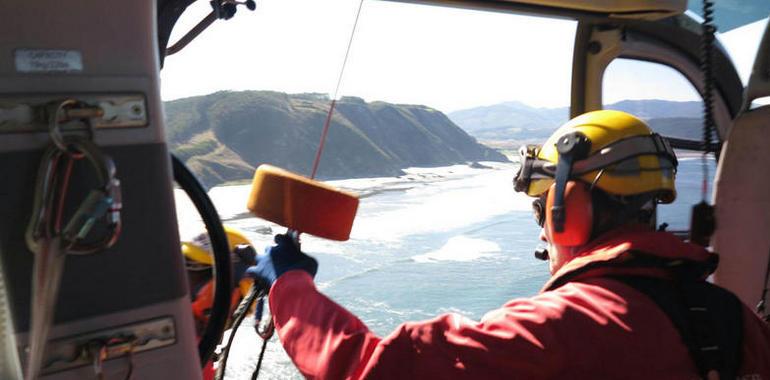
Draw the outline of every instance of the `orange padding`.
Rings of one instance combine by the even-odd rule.
[[[548,192],[546,204],[546,225],[549,230],[549,238],[552,243],[563,246],[581,246],[587,243],[590,239],[593,225],[593,209],[591,193],[588,185],[581,182],[573,181],[567,181],[564,196],[564,204],[566,217],[563,232],[557,232],[553,230],[552,213],[552,208],[555,201],[555,184],[552,184]]]
[[[357,195],[342,191],[328,185],[270,165],[260,165],[255,173],[247,206],[250,211],[258,217],[301,232],[324,238],[341,241],[348,240],[359,202]]]

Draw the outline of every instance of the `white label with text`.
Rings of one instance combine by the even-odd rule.
[[[17,49],[15,52],[15,64],[17,72],[26,73],[78,73],[83,71],[82,55],[80,51],[74,50],[31,49]]]

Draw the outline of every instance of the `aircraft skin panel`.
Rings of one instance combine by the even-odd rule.
[[[46,94],[51,100],[60,99],[77,94],[108,94],[112,91],[104,89],[120,89],[116,95],[137,94],[142,94],[145,98],[149,126],[136,128],[116,128],[104,133],[97,131],[94,141],[100,146],[157,144],[165,143],[165,130],[154,126],[163,126],[163,112],[161,105],[160,93],[147,90],[158,87],[157,78],[146,76],[129,76],[125,77],[115,76],[104,77],[78,76],[62,76],[54,78],[49,78],[41,76],[20,75],[16,76],[4,77],[0,81],[0,101],[8,97]],[[47,133],[38,133],[34,134],[26,133],[3,133],[0,126],[0,132],[3,136],[0,140],[0,152],[36,150],[41,150],[51,141]]]
[[[770,104],[751,109],[753,101],[770,95],[770,79],[767,74],[770,67],[770,26],[768,24],[759,47],[744,98],[743,110],[736,118],[723,148],[716,175],[714,197],[717,226],[712,241],[713,249],[721,255],[719,267],[714,277],[716,283],[733,291],[747,304],[753,306],[758,304],[763,295],[763,290],[767,285],[767,274],[770,257],[770,194],[767,190],[770,186],[770,176],[766,175],[770,162],[770,129],[767,122],[770,117]]]
[[[74,3],[55,0],[28,2],[0,2],[0,58],[0,119],[14,113],[6,111],[25,108],[24,99],[42,98],[54,103],[67,98],[82,99],[90,95],[120,96],[138,94],[144,97],[145,126],[95,128],[93,140],[100,150],[112,157],[116,167],[116,177],[121,181],[123,230],[115,246],[92,255],[66,257],[50,338],[78,336],[159,318],[172,318],[175,328],[175,342],[169,346],[137,353],[134,378],[174,378],[195,379],[200,377],[200,366],[184,267],[179,244],[170,162],[165,139],[162,102],[160,97],[156,2],[152,0],[124,1],[85,0]],[[52,142],[48,131],[24,132],[3,129],[0,121],[0,169],[7,180],[0,192],[0,208],[4,209],[0,223],[0,250],[18,347],[24,347],[29,325],[33,253],[28,250],[24,236],[32,211],[32,201],[42,150]],[[97,184],[89,165],[82,162],[75,163],[67,203],[72,211]],[[63,379],[94,378],[94,367],[87,365],[58,372],[42,378]],[[128,361],[118,358],[104,363],[108,378],[123,378]],[[64,127],[85,129],[85,123],[78,121]],[[30,123],[47,123],[46,117],[36,116]]]
[[[143,92],[147,98],[148,113],[151,128],[114,131],[110,133],[97,133],[97,143],[105,145],[147,143],[164,141],[163,116],[159,85],[155,5],[153,1],[126,1],[102,2],[90,0],[78,3],[76,10],[70,2],[52,1],[16,2],[8,1],[0,2],[0,49],[5,59],[0,59],[0,94],[29,93],[48,93],[54,98],[78,92],[85,93],[98,93],[107,90],[128,93]],[[16,56],[20,50],[47,51],[74,51],[82,55],[82,72],[59,73],[55,71],[30,73],[17,70]],[[42,147],[47,141],[44,133],[37,136],[24,136],[4,135],[0,145],[0,150],[17,149],[28,149],[32,146]]]
[[[737,119],[723,148],[715,183],[715,196],[717,229],[712,240],[713,248],[721,257],[718,269],[714,277],[715,283],[725,287],[736,293],[745,304],[753,306],[760,300],[765,278],[767,262],[770,257],[770,197],[767,189],[770,188],[770,177],[766,174],[770,164],[770,129],[767,122],[770,117],[770,105],[743,114]]]
[[[121,1],[102,2],[93,0],[78,1],[76,5],[71,2],[45,1],[17,2],[8,1],[0,2],[0,14],[3,22],[0,26],[0,44],[6,52],[18,49],[45,49],[78,50],[82,53],[83,72],[77,75],[100,76],[152,76],[158,69],[157,57],[154,51],[147,49],[155,45],[155,33],[156,25],[154,1],[144,0],[127,2]],[[15,72],[15,60],[6,58],[15,56],[12,53],[0,61],[0,72],[6,74]]]
[[[192,380],[201,379],[201,372],[198,365],[198,355],[195,347],[194,324],[184,319],[176,319],[174,326],[178,340],[174,345],[163,347],[134,354],[132,379],[188,379]],[[189,297],[185,296],[180,298],[135,309],[129,313],[117,312],[57,325],[50,337],[54,341],[60,338],[76,337],[84,331],[101,330],[105,325],[112,326],[121,326],[155,318],[160,315],[169,315],[189,313],[190,309]],[[95,379],[94,372],[91,365],[80,366],[68,370],[44,374],[40,379],[51,380],[82,379]],[[104,362],[103,366],[106,379],[124,379],[127,372],[129,361],[127,357],[121,356]],[[19,334],[19,343],[27,340],[27,334]],[[179,365],[181,358],[186,358],[191,365]]]
[[[632,0],[525,0],[504,0],[508,3],[520,3],[546,6],[550,7],[595,12],[599,13],[622,14],[645,13],[652,13],[652,12],[671,15],[682,13],[686,8],[687,2],[682,0],[648,0],[644,1]]]
[[[687,4],[685,0],[651,0],[645,1],[623,0],[601,0],[597,1],[589,0],[566,1],[562,0],[486,0],[478,1],[456,0],[387,0],[391,1],[445,6],[494,11],[507,11],[542,16],[563,17],[577,19],[596,19],[610,17],[620,19],[632,19],[655,20],[683,13]]]
[[[57,322],[70,321],[139,307],[156,302],[164,302],[187,294],[187,284],[184,274],[171,269],[183,266],[179,243],[170,180],[166,169],[154,163],[169,157],[164,144],[111,147],[104,150],[115,161],[124,191],[123,231],[117,243],[111,248],[99,254],[68,257],[59,292],[61,300],[56,315]],[[0,220],[0,229],[3,233],[0,243],[0,252],[4,265],[14,269],[6,274],[16,321],[16,331],[26,331],[29,317],[30,293],[29,274],[32,270],[33,254],[27,251],[23,233],[33,206],[30,195],[34,192],[35,175],[18,175],[19,180],[6,182],[0,200],[3,216]],[[37,169],[40,151],[27,152],[0,153],[0,173],[34,173]],[[74,171],[70,194],[86,194],[94,184],[87,170]]]

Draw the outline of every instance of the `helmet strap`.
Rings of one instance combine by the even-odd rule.
[[[591,143],[589,139],[583,134],[579,132],[574,132],[563,136],[556,142],[556,148],[559,155],[555,176],[555,197],[553,205],[551,209],[552,217],[552,227],[555,232],[563,232],[566,218],[566,211],[564,205],[565,191],[567,183],[570,178],[573,166],[576,161],[583,159],[590,153]]]

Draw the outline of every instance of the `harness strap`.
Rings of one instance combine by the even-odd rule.
[[[611,277],[625,284],[644,294],[656,303],[661,310],[666,314],[678,331],[694,362],[701,377],[706,380],[708,372],[716,371],[721,379],[735,379],[740,368],[743,336],[743,325],[742,321],[743,305],[737,297],[728,291],[705,281],[689,281],[675,282],[655,278],[636,276]]]
[[[588,157],[575,161],[572,167],[572,175],[578,176],[617,164],[626,160],[643,155],[653,155],[659,157],[661,169],[675,170],[678,164],[674,151],[667,139],[660,135],[654,133],[650,135],[635,136],[616,141]],[[526,174],[536,180],[535,174],[541,177],[551,178],[555,176],[557,165],[552,162],[536,158],[533,162],[527,163],[525,159],[521,161],[529,165]],[[536,156],[537,151],[535,147],[528,146],[520,152],[523,158],[527,154]]]
[[[636,136],[620,140],[612,144],[605,147],[595,154],[581,161],[575,163],[574,170],[576,174],[581,174],[586,173],[610,166],[633,157],[650,154],[670,160],[666,164],[670,165],[671,169],[676,168],[678,163],[675,154],[668,141],[663,137],[654,133],[647,136]],[[661,166],[666,165],[661,162]]]
[[[566,218],[565,199],[566,184],[570,179],[574,162],[582,159],[590,152],[591,143],[585,135],[579,132],[574,132],[560,138],[556,144],[556,148],[559,154],[555,176],[555,192],[554,201],[550,211],[552,216],[551,221],[553,232],[564,232]]]

